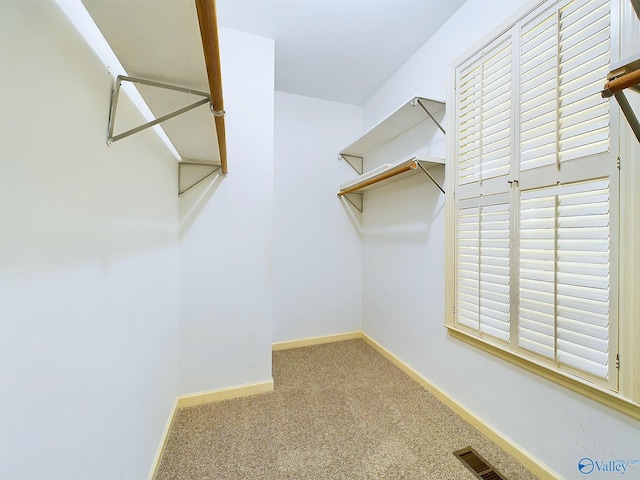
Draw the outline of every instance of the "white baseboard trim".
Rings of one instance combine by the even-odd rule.
[[[541,480],[557,480],[561,477],[541,462],[498,431],[441,389],[429,381],[393,354],[364,333],[361,333],[362,339],[370,345],[402,371],[408,375],[425,389],[432,394],[506,452],[518,461]]]
[[[219,401],[273,391],[274,387],[273,379],[267,381],[241,385],[225,388],[195,393],[178,397],[177,402],[177,408],[183,408],[190,407]]]
[[[161,438],[161,440],[157,450],[153,461],[151,470],[149,475],[148,480],[154,480],[157,475],[159,466],[165,450],[169,433],[172,427],[178,406],[178,399],[176,399],[173,404],[168,421],[167,422]]]
[[[158,469],[167,444],[168,436],[174,421],[177,410],[181,408],[190,407],[219,401],[273,391],[275,383],[271,380],[206,391],[177,397],[171,410],[169,419],[166,425],[155,457],[152,466],[148,480],[154,480],[157,474]]]
[[[315,345],[362,338],[362,332],[358,331],[346,333],[306,338],[288,341],[276,342],[272,344],[272,350],[276,351]]]

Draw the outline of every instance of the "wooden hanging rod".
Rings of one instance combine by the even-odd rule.
[[[406,165],[399,165],[363,181],[355,184],[342,190],[338,193],[338,196],[342,196],[362,189],[366,187],[411,170],[415,170],[418,166],[416,161]]]
[[[640,55],[623,60],[619,65],[612,65],[613,68],[607,76],[607,80],[601,93],[603,98],[615,97],[619,105],[622,112],[625,116],[629,125],[639,142],[640,140],[640,123],[631,105],[625,95],[625,88],[640,94]]]
[[[634,86],[640,84],[640,70],[635,70],[635,71],[628,73],[613,79],[605,83],[603,92],[602,93],[603,97],[610,97],[614,94],[623,90]]]
[[[224,175],[228,173],[227,164],[226,137],[222,85],[222,80],[218,34],[217,18],[215,0],[195,0],[203,48],[208,79],[212,105],[213,105],[215,126],[218,142],[221,167],[221,171]]]

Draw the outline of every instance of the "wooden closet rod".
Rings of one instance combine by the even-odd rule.
[[[353,192],[359,190],[368,186],[382,181],[397,175],[413,170],[417,169],[417,161],[407,165],[401,166],[396,167],[389,170],[378,175],[376,175],[362,182],[359,182],[339,192],[337,196],[342,196]]]
[[[227,164],[226,139],[222,85],[222,80],[218,34],[217,18],[215,0],[195,0],[203,48],[212,104],[213,106],[216,132],[218,141],[221,166],[221,171],[224,175],[228,173]]]
[[[607,82],[604,86],[603,97],[609,97],[616,93],[621,91],[632,86],[640,84],[640,70],[636,70],[634,71],[623,75],[617,78],[611,80]]]

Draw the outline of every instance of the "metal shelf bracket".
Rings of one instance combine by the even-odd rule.
[[[421,162],[417,162],[418,167],[426,174],[429,178],[438,188],[445,195],[445,191],[442,187],[428,171],[422,164]]]
[[[224,111],[216,111],[212,105],[209,93],[143,79],[120,75],[116,79],[115,87],[112,92],[111,99],[108,125],[107,142],[108,145],[146,129],[178,116],[205,104],[209,103],[212,113],[216,116],[224,116]],[[117,106],[122,82],[127,82],[140,84],[170,90],[202,97],[203,98],[194,103],[151,121],[116,135],[114,134]]]
[[[186,161],[184,160],[178,163],[178,196],[180,196],[215,173],[221,170],[221,165],[195,161]],[[190,170],[191,174],[186,171]]]
[[[343,160],[346,162],[360,175],[363,173],[363,158],[361,157],[349,155],[343,153],[343,154],[338,155],[339,160]]]
[[[621,91],[613,94],[617,101],[629,124],[632,130],[639,142],[640,142],[640,123],[637,118],[629,102],[624,93]]]
[[[342,197],[344,198],[360,212],[362,213],[363,211],[363,194],[361,193],[349,193],[347,194],[343,194]]]
[[[433,115],[423,103],[420,99],[419,97],[415,97],[412,103],[412,107],[413,106],[419,105],[423,110],[430,118],[434,123],[442,132],[442,133],[446,135],[446,133],[443,127],[442,126],[436,119]]]

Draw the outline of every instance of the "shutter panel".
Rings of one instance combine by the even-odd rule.
[[[459,209],[457,250],[458,254],[457,291],[457,322],[480,333],[490,335],[504,342],[509,342],[510,328],[510,216],[508,202],[483,206],[475,206]]]
[[[512,59],[511,35],[505,40],[484,54],[482,88],[482,124],[480,172],[481,180],[508,174],[509,170],[511,151],[511,81]]]
[[[524,171],[555,164],[609,151],[609,101],[599,94],[603,80],[608,73],[610,53],[609,42],[609,0],[573,0],[559,10],[548,11],[523,24],[521,31],[520,95],[520,170]]]
[[[583,371],[602,379],[608,379],[609,361],[609,259],[610,255],[609,210],[609,180],[601,180],[576,184],[562,188],[558,195],[557,248],[557,335],[558,363]]]
[[[584,372],[606,383],[610,369],[609,316],[610,256],[609,179],[604,179],[524,192],[521,196],[520,225],[519,310],[518,346],[542,356],[563,367]]]
[[[555,357],[555,246],[555,219],[556,213],[555,196],[549,194],[547,190],[523,192],[521,196],[520,209],[519,310],[518,346],[551,360]]]
[[[511,94],[512,42],[510,34],[505,39],[490,47],[458,72],[458,99],[457,126],[458,142],[457,183],[461,185],[509,174],[511,147]]]
[[[609,70],[610,59],[609,36],[609,16],[610,2],[606,0],[579,1],[575,0],[560,10],[559,46],[560,50],[559,72],[560,76],[559,107],[559,163],[590,155],[607,152],[609,148],[609,101],[600,95],[602,84]]]
[[[526,170],[556,163],[558,117],[557,112],[558,70],[558,40],[557,11],[553,10],[535,18],[521,28],[520,96],[520,170]]]
[[[510,322],[510,223],[509,203],[485,206],[481,208],[480,215],[480,331],[506,342],[509,342]]]
[[[462,184],[479,181],[480,165],[480,137],[481,123],[480,116],[481,105],[480,100],[482,69],[480,64],[474,63],[469,67],[461,72],[458,83],[459,87],[457,124],[458,134],[458,157],[457,166],[458,184]]]
[[[478,206],[460,209],[458,215],[457,250],[457,298],[456,315],[458,323],[475,330],[479,330],[479,276],[480,254],[479,231],[480,209]]]

